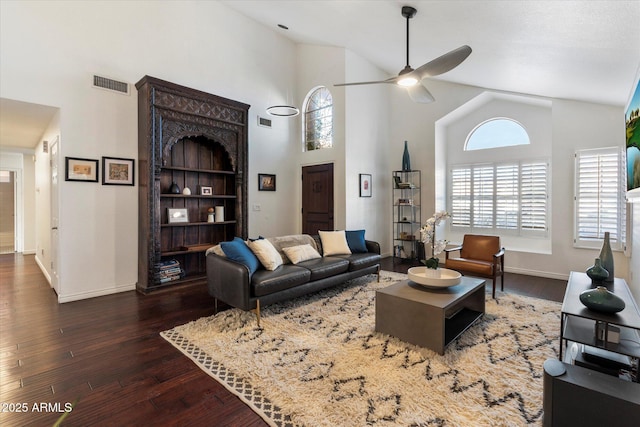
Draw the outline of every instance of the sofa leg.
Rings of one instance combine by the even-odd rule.
[[[260,318],[261,320],[260,313],[260,304],[259,300],[256,300],[256,306],[255,313],[256,315],[258,328],[260,328]]]
[[[496,279],[494,276],[493,280],[492,295],[493,299],[497,298],[495,297],[496,287]]]
[[[218,313],[218,299],[216,298],[214,298],[214,315]]]
[[[380,276],[381,270],[380,266],[378,266],[377,271],[377,281],[379,284],[380,280]]]

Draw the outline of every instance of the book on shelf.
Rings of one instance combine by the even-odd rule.
[[[160,283],[164,283],[173,281],[181,279],[185,276],[185,272],[178,260],[173,259],[169,260],[161,261],[155,264],[155,272],[154,277],[156,281]]]

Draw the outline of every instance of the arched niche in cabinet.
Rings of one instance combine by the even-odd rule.
[[[247,167],[247,121],[248,105],[146,76],[137,85],[139,97],[139,163],[140,171],[139,194],[139,257],[138,290],[145,292],[171,285],[191,283],[206,283],[205,253],[208,248],[222,241],[231,239],[236,236],[247,238],[247,184],[245,174]],[[216,207],[224,207],[224,217],[212,222],[207,222],[208,210]],[[174,182],[181,191],[176,195],[169,190]],[[186,195],[181,192],[187,186],[191,194]],[[169,210],[178,217],[169,218]]]

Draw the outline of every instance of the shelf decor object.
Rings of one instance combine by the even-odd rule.
[[[614,260],[613,255],[610,244],[610,232],[605,232],[604,240],[602,248],[599,257],[602,263],[603,268],[607,270],[608,274],[609,274],[607,279],[605,279],[605,283],[613,283],[614,279]]]
[[[609,277],[609,273],[602,265],[600,258],[596,258],[593,266],[587,269],[586,273],[591,279],[593,284],[601,284]]]
[[[624,301],[613,293],[603,286],[597,286],[596,289],[586,290],[581,293],[579,297],[581,303],[591,310],[606,313],[616,313],[622,311],[626,306]]]
[[[138,273],[137,290],[144,294],[170,286],[201,285],[206,284],[206,250],[221,242],[232,240],[236,237],[247,238],[248,154],[248,119],[249,105],[145,75],[136,85],[138,92],[138,199],[139,209],[138,232]],[[180,265],[181,273],[166,281],[159,272],[159,267],[165,262],[174,260]]]
[[[404,143],[404,150],[402,158],[402,171],[411,171],[410,156],[408,149],[408,144],[406,140]]]

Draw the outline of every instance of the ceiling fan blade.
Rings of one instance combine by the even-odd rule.
[[[396,82],[398,78],[399,77],[395,76],[388,79],[379,81],[375,81],[359,82],[348,83],[334,84],[334,86],[347,86],[360,85],[377,84],[392,83],[396,83]]]
[[[419,78],[420,81],[424,78],[439,75],[448,72],[459,65],[471,54],[472,50],[469,46],[464,45],[447,53],[417,68],[414,72]]]
[[[435,99],[429,91],[421,84],[417,84],[407,88],[408,93],[410,97],[414,102],[426,104],[435,101]]]

